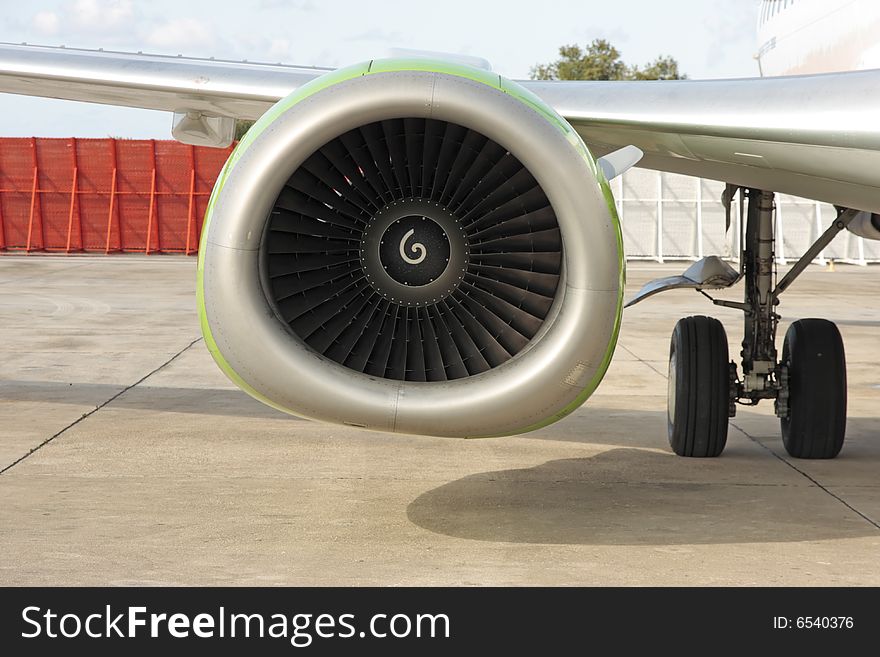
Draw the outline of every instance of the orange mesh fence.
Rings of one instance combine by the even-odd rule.
[[[175,141],[155,140],[0,138],[0,251],[182,253],[191,254],[197,252],[203,219],[213,185],[232,148],[218,149],[185,145]]]

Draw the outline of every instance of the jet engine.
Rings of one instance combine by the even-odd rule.
[[[272,406],[299,416],[384,431],[443,436],[478,437],[526,432],[558,420],[579,406],[596,388],[610,362],[619,329],[624,266],[620,228],[607,180],[574,130],[535,95],[492,72],[455,64],[424,60],[376,60],[319,77],[279,102],[254,125],[234,151],[216,183],[208,209],[200,248],[198,294],[202,329],[211,354],[226,374],[246,392]]]

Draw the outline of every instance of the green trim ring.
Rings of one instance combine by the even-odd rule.
[[[616,241],[618,276],[616,307],[613,319],[613,329],[602,360],[589,382],[584,385],[577,397],[562,409],[556,411],[539,421],[498,434],[481,432],[469,437],[483,437],[523,433],[544,427],[566,416],[576,409],[595,391],[605,374],[613,356],[621,324],[625,270],[621,227],[610,187],[581,138],[567,122],[537,96],[518,85],[487,71],[449,62],[421,59],[392,59],[367,62],[334,71],[308,83],[277,103],[258,120],[237,146],[222,169],[209,200],[202,232],[198,263],[197,296],[200,324],[208,349],[223,372],[247,393],[266,404],[287,413],[299,414],[268,398],[247,382],[226,359],[218,346],[211,329],[205,304],[205,257],[210,226],[217,202],[233,168],[267,128],[298,103],[326,89],[355,78],[377,74],[416,71],[439,73],[467,79],[501,91],[535,112],[561,132],[595,177],[608,211]]]

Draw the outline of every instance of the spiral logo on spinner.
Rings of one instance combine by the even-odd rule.
[[[418,257],[414,259],[407,255],[406,248],[406,243],[414,234],[414,229],[410,229],[403,237],[400,242],[399,248],[399,252],[403,260],[408,264],[413,265],[417,265],[423,262],[427,255],[427,250],[423,244],[419,242],[414,243],[411,247],[411,250],[415,253],[419,253]]]

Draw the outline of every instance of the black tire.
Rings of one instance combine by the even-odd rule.
[[[782,363],[788,367],[789,389],[789,417],[780,419],[785,450],[793,457],[809,459],[829,459],[837,456],[843,445],[845,434],[847,398],[845,353],[840,332],[834,323],[823,319],[802,319],[792,323],[786,334],[783,347]]]
[[[668,434],[670,446],[677,455],[688,457],[718,457],[722,452],[727,440],[729,403],[729,373],[727,336],[721,323],[712,317],[694,316],[681,319],[676,325],[672,335],[670,350],[668,394]]]

